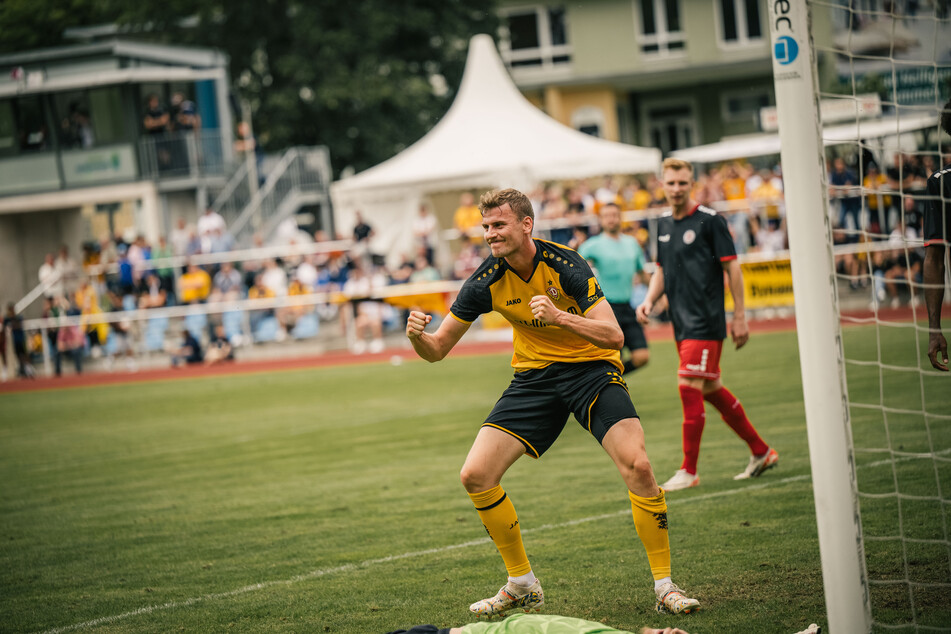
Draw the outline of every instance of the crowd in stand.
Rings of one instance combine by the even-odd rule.
[[[357,213],[352,233],[334,238],[352,240],[350,249],[268,259],[204,265],[189,261],[178,270],[156,261],[176,256],[226,253],[236,246],[221,216],[209,208],[192,226],[179,217],[169,235],[150,245],[143,236],[108,236],[85,246],[81,263],[75,262],[64,245],[57,255],[48,254],[37,276],[45,284],[43,317],[74,316],[93,317],[104,312],[251,299],[285,298],[316,293],[340,294],[334,301],[249,309],[250,341],[274,341],[315,335],[318,322],[337,322],[353,353],[382,351],[384,331],[401,325],[399,308],[369,296],[385,286],[429,281],[466,279],[487,254],[481,231],[482,218],[472,193],[466,192],[452,218],[459,238],[448,243],[442,239],[433,211],[424,203],[412,221],[413,247],[395,267],[387,267],[385,254],[373,252],[374,229]],[[837,156],[829,162],[829,192],[835,243],[845,244],[873,240],[894,248],[856,251],[837,256],[838,273],[855,289],[871,286],[874,303],[914,301],[910,285],[921,280],[921,253],[907,245],[920,235],[925,182],[939,157],[897,153],[893,164],[883,171],[872,160]],[[542,184],[529,193],[536,211],[536,236],[576,248],[598,229],[598,213],[603,204],[616,202],[625,213],[624,230],[637,239],[650,260],[649,222],[667,205],[659,179],[651,174],[644,180],[632,176]],[[738,253],[776,253],[787,248],[781,165],[757,169],[745,160],[721,164],[697,175],[694,199],[727,215]],[[81,327],[49,328],[47,345],[59,376],[63,362],[71,360],[77,372],[82,372],[83,356],[105,357],[108,365],[124,357],[129,368],[134,368],[133,343],[136,326],[126,321],[95,323],[91,320]],[[248,341],[246,332],[224,322],[220,314],[212,314],[197,333],[193,328],[171,352],[174,363],[218,362],[234,358],[234,348]],[[21,376],[33,373],[30,363],[44,344],[37,333],[24,333],[12,306],[7,309],[0,336],[11,336]],[[453,257],[438,263],[435,256],[448,245]],[[330,238],[319,230],[313,241],[326,242]]]

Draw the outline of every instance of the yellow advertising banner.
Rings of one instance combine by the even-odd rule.
[[[750,262],[746,262],[741,265],[744,279],[745,303],[746,309],[753,309],[770,307],[793,306],[794,302],[792,278],[790,260],[785,260]],[[733,299],[728,288],[725,297],[725,306],[727,311],[733,310]]]

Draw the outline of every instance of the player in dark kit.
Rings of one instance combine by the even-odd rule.
[[[406,334],[419,356],[433,363],[445,357],[479,315],[496,310],[510,322],[514,330],[512,364],[515,376],[482,425],[463,466],[460,478],[507,569],[508,581],[495,596],[472,604],[469,611],[480,617],[500,616],[513,609],[532,611],[544,604],[544,594],[526,555],[515,507],[499,482],[508,469],[525,453],[537,459],[553,444],[571,414],[602,446],[615,463],[628,489],[636,531],[645,548],[654,580],[658,612],[687,613],[699,608],[698,600],[687,598],[670,578],[670,552],[664,492],[657,486],[646,452],[643,430],[621,374],[620,350],[624,336],[587,262],[569,247],[531,238],[535,218],[529,198],[514,189],[489,191],[481,197],[482,227],[492,253],[463,285],[449,313],[434,333],[424,332],[432,317],[414,310],[407,319]]]
[[[670,491],[696,486],[699,482],[697,467],[701,439],[705,422],[704,400],[714,404],[726,423],[748,444],[752,454],[747,468],[733,479],[757,477],[778,463],[778,453],[765,444],[747,417],[740,403],[720,381],[719,359],[727,332],[725,315],[723,274],[727,273],[735,307],[731,324],[732,338],[738,350],[747,342],[749,335],[744,309],[742,273],[726,220],[715,212],[693,201],[690,194],[693,183],[693,168],[688,162],[667,158],[663,164],[663,188],[673,212],[660,218],[657,231],[657,270],[652,276],[646,297],[636,312],[642,323],[646,323],[655,303],[666,293],[680,360],[678,381],[684,416],[682,432],[684,457],[681,468],[661,487]]]
[[[949,371],[947,342],[941,331],[941,308],[944,297],[944,282],[946,266],[946,255],[951,237],[951,162],[931,175],[927,182],[927,190],[931,200],[925,211],[924,218],[924,238],[926,251],[923,269],[923,281],[926,286],[925,295],[929,324],[929,334],[928,357],[933,367],[943,371]],[[951,136],[951,98],[944,106],[940,120],[942,129]]]

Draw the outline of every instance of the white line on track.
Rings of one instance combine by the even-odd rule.
[[[107,616],[75,624],[47,630],[41,634],[57,634],[87,629],[157,612],[189,606],[201,602],[229,598],[276,586],[287,585],[332,574],[343,573],[370,567],[379,564],[437,554],[489,543],[491,539],[486,538],[435,548],[415,551],[312,571],[283,580],[274,580],[250,585],[226,592],[208,594],[183,600],[148,606],[117,615]],[[787,484],[811,480],[811,475],[806,474],[775,480],[770,479],[740,488],[670,500],[667,506],[678,506],[684,503],[692,503],[754,491]],[[567,527],[629,514],[629,507],[616,512],[582,518],[523,530],[524,534]],[[892,460],[883,460],[859,466],[859,469],[892,464]],[[912,458],[896,458],[895,462],[905,461]],[[948,454],[949,449],[937,453]],[[920,457],[928,457],[927,453]]]

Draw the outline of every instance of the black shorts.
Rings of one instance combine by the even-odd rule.
[[[605,360],[577,363],[555,363],[545,368],[528,370],[517,373],[482,425],[495,427],[512,435],[525,445],[527,454],[537,458],[550,448],[563,429],[570,414],[600,442],[609,429],[620,420],[638,417],[626,384],[615,366]]]
[[[634,308],[628,303],[609,303],[612,309],[624,335],[624,346],[630,350],[646,349],[648,347],[646,337],[643,330],[642,325],[638,322]]]

